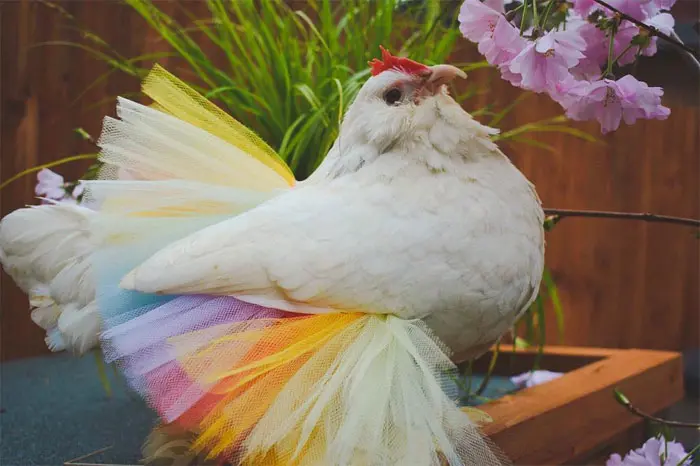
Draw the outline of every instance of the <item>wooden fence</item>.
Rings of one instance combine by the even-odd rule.
[[[676,349],[699,346],[699,295],[700,241],[692,229],[664,224],[598,219],[564,219],[548,237],[547,262],[558,284],[566,315],[564,344],[627,348]],[[681,78],[691,74],[679,59],[662,57],[647,66],[646,73],[653,80],[664,80],[673,114],[667,121],[642,121],[604,138],[605,144],[594,144],[559,134],[543,134],[536,137],[557,148],[556,154],[520,144],[505,148],[514,161],[534,181],[546,207],[655,213],[700,218],[700,192],[697,184],[700,172],[700,110],[695,89],[698,80]],[[110,68],[81,49],[59,45],[59,41],[84,41],[57,10],[35,1],[0,2],[1,30],[1,130],[0,179],[5,180],[26,168],[94,149],[72,131],[81,126],[91,134],[99,134],[102,116],[114,113],[114,97],[138,91],[138,81],[117,72],[90,88]],[[154,33],[130,8],[117,1],[78,0],[59,3],[78,21],[101,35],[123,55],[130,57],[165,49]],[[0,318],[3,360],[44,353],[43,332],[30,321],[26,298],[3,272],[1,284]],[[545,97],[534,96],[517,108],[503,123],[504,128],[561,114],[561,109]],[[0,193],[0,211],[2,215],[34,201],[35,176],[28,176],[13,183]],[[479,97],[482,103],[508,104],[520,93],[497,78],[489,83],[489,92]],[[86,163],[74,163],[55,169],[69,179],[77,179],[86,168]],[[207,14],[204,2],[186,2],[187,8],[199,15]],[[552,322],[548,322],[548,340],[555,344],[558,340]],[[474,58],[474,51],[466,45],[457,59]],[[597,135],[596,124],[582,124],[576,126]],[[487,82],[487,73],[475,73],[470,79]],[[167,2],[160,6],[173,14],[177,5]]]

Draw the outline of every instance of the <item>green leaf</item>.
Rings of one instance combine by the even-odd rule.
[[[619,389],[615,388],[613,391],[614,397],[617,402],[626,407],[630,405],[630,401],[629,400]]]
[[[535,359],[534,366],[533,366],[535,370],[540,369],[541,360],[542,358],[546,341],[546,318],[544,305],[543,300],[539,298],[535,301],[535,306],[537,318],[539,337],[538,348],[537,346],[538,352]]]
[[[530,347],[530,343],[526,340],[520,337],[516,336],[514,339],[514,347],[518,349],[526,349]]]
[[[554,310],[557,325],[558,337],[560,344],[563,340],[564,334],[564,316],[563,307],[560,300],[557,287],[553,279],[549,270],[545,268],[543,275],[543,281]]]
[[[585,132],[578,129],[560,124],[568,121],[566,117],[562,115],[560,116],[522,125],[514,129],[492,136],[493,141],[506,140],[526,133],[539,132],[557,132],[572,135],[590,142],[598,143],[602,143],[601,140]]]
[[[532,95],[534,95],[530,92],[523,92],[509,105],[500,112],[495,115],[489,123],[488,126],[496,127],[502,120],[504,118],[516,107],[526,99]]]
[[[509,139],[512,141],[518,143],[522,143],[545,150],[552,153],[558,153],[558,149],[552,146],[542,142],[533,139],[520,136],[515,136]]]
[[[93,159],[97,158],[99,154],[83,154],[63,158],[52,162],[29,168],[24,170],[8,179],[0,184],[0,191],[11,183],[29,174],[37,172],[45,168],[50,168],[67,163],[80,160]]]
[[[551,232],[561,219],[562,218],[558,215],[550,215],[545,218],[543,225],[544,230],[547,232]]]
[[[80,127],[74,129],[74,132],[84,140],[88,141],[93,142],[94,140],[90,134],[84,129],[84,128]]]
[[[494,350],[491,358],[489,364],[487,371],[483,380],[476,392],[476,395],[481,396],[488,386],[494,371],[500,352],[500,347],[501,343],[499,339]]]
[[[105,362],[104,362],[102,353],[100,349],[93,350],[93,352],[97,366],[98,374],[101,383],[105,391],[107,397],[111,398],[112,394],[112,390],[111,385],[109,379],[107,375]]]

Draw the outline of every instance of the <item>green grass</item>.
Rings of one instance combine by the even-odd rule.
[[[187,67],[179,76],[238,120],[255,131],[288,163],[298,179],[304,179],[316,168],[336,139],[342,115],[369,75],[368,61],[377,56],[380,44],[399,55],[414,57],[429,65],[446,62],[461,38],[457,18],[460,0],[387,0],[370,2],[366,0],[307,0],[292,7],[282,0],[206,0],[209,18],[196,18],[188,11],[186,1],[181,7],[190,20],[187,25],[180,24],[148,0],[123,0],[145,20],[167,46],[167,51],[135,57],[123,57],[98,35],[80,27],[84,40],[80,43],[53,43],[78,47],[109,64],[112,70],[141,78],[150,70],[142,63],[165,57],[178,57]],[[560,132],[593,141],[592,136],[565,125],[563,116],[506,129],[494,138],[533,145],[550,151],[555,149],[524,134],[539,132]],[[506,115],[528,97],[527,93],[505,108],[469,108],[468,100],[486,90],[471,86],[455,98],[488,125],[498,126]],[[467,72],[490,66],[485,61],[457,64]],[[50,4],[70,20],[75,20],[57,5]]]

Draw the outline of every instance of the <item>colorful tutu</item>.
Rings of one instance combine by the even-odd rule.
[[[466,415],[443,393],[443,383],[456,373],[445,351],[419,321],[407,321],[393,317],[358,314],[299,315],[253,305],[231,297],[181,296],[159,305],[148,305],[137,317],[108,329],[103,335],[106,358],[119,364],[131,384],[167,422],[198,434],[194,448],[211,457],[223,458],[233,464],[268,465],[425,465],[438,464],[463,465],[490,464],[497,459]]]
[[[92,261],[97,282],[97,299],[105,326],[101,338],[106,360],[120,366],[132,388],[142,395],[165,423],[195,434],[192,448],[207,457],[245,465],[353,466],[396,465],[502,465],[507,461],[443,389],[457,374],[446,350],[421,321],[361,313],[297,314],[255,305],[232,296],[157,296],[119,289],[120,278],[165,245],[198,230],[241,213],[293,187],[294,180],[287,166],[256,136],[158,66],[145,82],[144,92],[156,102],[151,108],[121,99],[118,110],[120,120],[107,120],[100,142],[105,169],[101,180],[88,182],[87,192],[101,208],[92,229],[98,246]],[[127,171],[131,180],[113,179]]]

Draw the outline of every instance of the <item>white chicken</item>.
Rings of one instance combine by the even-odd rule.
[[[105,324],[101,338],[109,361],[118,361],[131,383],[159,413],[165,422],[196,433],[193,448],[236,464],[346,465],[351,464],[423,465],[502,465],[502,457],[482,439],[469,419],[445,394],[440,379],[455,368],[446,354],[461,359],[477,357],[499,339],[536,297],[544,266],[543,211],[533,186],[489,138],[497,131],[478,123],[450,96],[446,84],[465,73],[450,65],[428,66],[382,51],[382,59],[371,62],[372,72],[345,115],[335,144],[311,178],[297,183],[273,151],[242,126],[160,69],[143,86],[158,106],[151,109],[121,98],[116,121],[107,119],[101,140],[102,158],[112,172],[127,170],[135,180],[87,182],[87,190],[101,207],[90,225],[90,270],[97,285],[96,303]],[[28,251],[17,222],[9,216],[0,227],[3,264],[17,280],[38,274],[32,261],[16,261]]]
[[[297,312],[318,313],[357,310],[368,313],[393,314],[405,319],[423,319],[439,338],[462,358],[478,356],[506,332],[536,297],[544,266],[543,212],[533,186],[488,137],[496,131],[475,121],[448,93],[445,84],[464,72],[449,65],[422,67],[403,60],[396,68],[389,66],[367,81],[346,113],[337,141],[314,174],[287,192],[247,212],[217,224],[167,246],[123,279],[122,287],[149,293],[230,295],[251,303]]]

